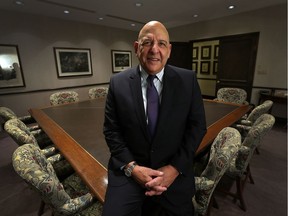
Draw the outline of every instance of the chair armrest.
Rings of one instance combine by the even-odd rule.
[[[79,212],[84,209],[91,205],[93,202],[93,198],[91,194],[89,193],[88,193],[84,195],[73,199],[70,199],[69,202],[68,202],[63,205],[58,207],[57,210],[61,215],[73,215],[78,213],[76,212]]]
[[[35,119],[31,116],[29,115],[24,116],[19,117],[17,118],[26,124],[29,124],[36,123]]]
[[[244,120],[246,119],[242,120],[241,119],[240,124],[248,126],[252,126],[252,122],[248,120]]]
[[[64,159],[64,157],[59,153],[54,155],[53,155],[49,157],[47,157],[47,160],[53,165],[58,162]]]
[[[214,181],[211,180],[205,177],[195,177],[195,183],[196,191],[201,190],[210,190],[212,189],[214,185]]]

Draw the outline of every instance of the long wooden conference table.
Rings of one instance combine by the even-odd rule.
[[[31,114],[57,147],[61,153],[72,166],[90,189],[93,194],[102,202],[104,202],[105,194],[108,181],[107,178],[107,165],[110,154],[103,133],[104,112],[105,104],[105,99],[94,99],[70,104],[41,108],[33,108],[29,110]],[[196,153],[199,154],[209,147],[220,131],[225,127],[230,126],[238,120],[252,108],[247,105],[240,106],[235,104],[221,103],[210,100],[204,100],[204,104],[206,116],[207,132],[202,141]]]

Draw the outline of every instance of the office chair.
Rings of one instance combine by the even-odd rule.
[[[4,130],[4,125],[6,121],[11,120],[9,119],[17,118],[19,119],[29,127],[29,130],[34,130],[39,129],[39,127],[36,123],[36,122],[33,117],[29,115],[21,116],[17,116],[11,109],[7,107],[1,106],[0,109],[0,117],[1,117],[3,121],[3,125],[2,126]]]
[[[228,191],[223,190],[227,194],[231,196],[240,201],[240,208],[245,211],[247,210],[243,195],[244,187],[248,179],[254,184],[254,180],[253,180],[249,164],[251,160],[255,150],[261,143],[261,141],[268,131],[270,131],[273,126],[275,122],[275,118],[269,114],[263,114],[258,118],[249,131],[237,153],[237,155],[231,162],[225,174],[231,179],[236,182],[237,189],[235,193]]]
[[[57,92],[50,95],[50,104],[54,106],[57,105],[65,104],[69,103],[78,102],[79,100],[79,96],[77,92],[73,91],[64,91],[62,92]]]
[[[60,182],[51,164],[42,153],[42,152],[38,147],[33,144],[26,144],[17,148],[13,154],[12,159],[13,166],[18,175],[22,177],[28,185],[40,195],[42,202],[37,215],[43,215],[44,205],[47,204],[51,209],[54,216],[63,215],[83,215],[100,216],[102,211],[102,206],[99,201],[95,200],[87,188],[78,176],[74,174],[65,179],[64,181]]]
[[[235,129],[230,127],[226,127],[219,132],[213,143],[211,147],[209,160],[206,167],[199,177],[195,177],[195,181],[196,191],[195,195],[192,200],[195,210],[198,215],[209,215],[211,206],[214,200],[213,193],[219,181],[222,177],[228,168],[230,163],[235,156],[241,144],[241,136],[239,132]]]
[[[108,92],[108,87],[92,87],[94,88],[90,88],[88,92],[88,95],[90,99],[103,98],[105,98],[107,96]]]
[[[42,154],[46,157],[49,162],[53,164],[53,166],[56,171],[59,178],[62,179],[74,172],[73,168],[71,166],[58,151],[56,147],[53,145],[52,141],[48,138],[45,133],[39,130],[37,131],[32,131],[32,132],[28,130],[26,125],[18,119],[10,119],[5,123],[4,128],[5,130],[16,143],[20,146],[21,146],[27,143],[33,144],[41,149]],[[44,137],[41,137],[41,133],[45,135]]]
[[[245,90],[238,88],[220,88],[217,92],[217,98],[213,99],[216,101],[220,101],[239,104],[244,104],[248,105],[249,104],[246,100],[247,98],[247,94]]]

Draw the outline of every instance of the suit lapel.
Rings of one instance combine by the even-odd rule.
[[[139,121],[142,128],[143,132],[147,138],[148,139],[149,139],[149,135],[148,134],[146,118],[143,100],[141,84],[141,78],[139,68],[138,66],[134,73],[133,72],[130,76],[130,85],[131,93],[133,100],[135,110],[138,120]]]

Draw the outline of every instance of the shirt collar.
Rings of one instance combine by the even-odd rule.
[[[139,66],[141,77],[145,80],[146,80],[148,76],[148,74],[141,66],[140,64]],[[160,82],[162,82],[164,73],[164,68],[162,68],[162,69],[159,73],[155,74],[157,78]]]

